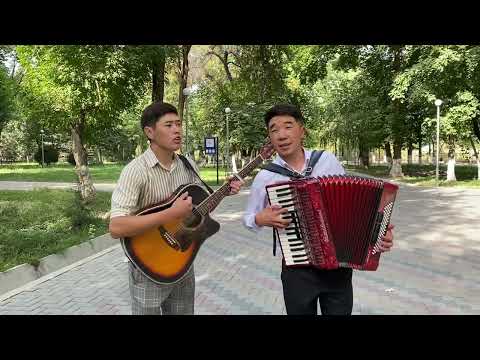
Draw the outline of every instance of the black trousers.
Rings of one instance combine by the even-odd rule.
[[[281,277],[282,281],[284,298],[286,309],[288,315],[317,315],[317,303],[319,302],[322,315],[351,315],[353,306],[352,269],[348,268],[342,268],[331,270],[324,270],[311,267],[287,267],[283,263]]]

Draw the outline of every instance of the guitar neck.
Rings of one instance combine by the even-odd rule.
[[[207,214],[214,210],[218,205],[230,192],[230,187],[228,182],[224,184],[212,194],[199,204],[196,209],[203,215]],[[262,163],[264,159],[259,155],[238,172],[239,177],[244,178],[250,174],[258,165]]]

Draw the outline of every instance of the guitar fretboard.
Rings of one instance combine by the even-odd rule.
[[[225,183],[218,189],[195,208],[203,215],[206,215],[215,209],[224,197],[230,193],[230,188],[229,183]],[[249,175],[258,165],[262,163],[264,159],[259,155],[238,172],[238,174],[242,179]]]

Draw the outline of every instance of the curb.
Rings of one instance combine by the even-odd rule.
[[[4,272],[0,272],[0,298],[3,298],[6,293],[26,284],[39,279],[58,270],[75,263],[88,257],[96,254],[119,244],[119,239],[113,239],[108,233],[101,236],[71,247],[58,254],[52,254],[45,257],[40,260],[38,267],[35,267],[29,264],[23,264],[12,268]]]

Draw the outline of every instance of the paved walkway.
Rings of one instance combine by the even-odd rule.
[[[77,189],[77,183],[55,182],[34,182],[12,181],[0,181],[0,190],[32,190],[37,188],[60,189]],[[94,185],[97,191],[101,191],[112,192],[116,184],[114,183],[96,183]]]
[[[380,266],[376,272],[354,272],[354,314],[480,314],[480,199],[480,190],[432,189],[402,185],[393,216],[395,227],[395,247],[392,252],[382,255]],[[249,190],[243,190],[239,196],[226,198],[212,215],[223,224],[221,231],[206,241],[200,250],[195,264],[196,274],[196,291],[195,314],[285,314],[280,279],[280,256],[273,257],[271,247],[271,232],[265,228],[259,235],[252,234],[239,223]],[[94,256],[43,282],[19,289],[19,293],[0,302],[0,314],[130,314],[127,274],[127,265],[120,246],[115,246],[99,255]]]

